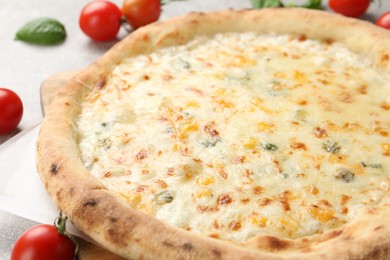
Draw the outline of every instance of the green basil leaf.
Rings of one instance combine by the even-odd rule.
[[[66,37],[66,31],[64,25],[58,21],[54,19],[50,18],[38,18],[31,21],[25,24],[22,28],[17,31],[15,39],[23,41],[34,44],[45,45],[49,45],[56,44],[60,43],[64,41]]]
[[[303,4],[299,4],[291,3],[287,4],[287,7],[301,7],[311,9],[322,9],[322,0],[306,0]]]
[[[171,3],[169,2],[180,1],[187,1],[185,0],[160,0],[160,5],[165,5]]]
[[[314,9],[322,9],[322,1],[320,0],[307,0],[307,2],[306,2],[302,5],[301,6],[305,8]]]
[[[252,6],[255,8],[261,8],[278,7],[283,6],[282,2],[279,0],[251,0]]]

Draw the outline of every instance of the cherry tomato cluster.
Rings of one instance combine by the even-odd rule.
[[[372,0],[329,0],[329,7],[335,12],[341,14],[345,16],[357,18],[363,16],[367,11],[369,7]],[[377,19],[376,24],[377,25],[384,28],[389,29],[390,29],[390,11],[384,13]]]
[[[0,88],[0,135],[6,134],[16,129],[22,118],[23,112],[23,105],[21,100],[17,94],[11,90],[4,88]]]
[[[121,24],[125,23],[131,26],[133,30],[158,20],[161,12],[160,0],[124,0],[121,10],[115,3],[103,0],[99,0],[97,1],[93,1],[87,4],[82,10],[80,15],[79,24],[82,31],[93,40],[98,41],[110,41],[115,39],[121,27]]]

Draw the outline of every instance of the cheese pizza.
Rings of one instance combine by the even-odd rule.
[[[390,34],[368,23],[323,12],[298,9],[265,9],[191,14],[141,28],[116,45],[101,58],[67,83],[53,103],[42,125],[37,146],[37,162],[40,175],[51,197],[76,226],[105,248],[127,258],[152,258],[234,259],[245,258],[290,259],[311,259],[315,257],[326,259],[386,259],[390,257],[390,226],[387,222],[390,212],[390,49]]]

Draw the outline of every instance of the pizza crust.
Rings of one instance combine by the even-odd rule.
[[[341,42],[347,45],[354,51],[362,54],[373,60],[377,67],[389,74],[390,40],[389,33],[366,22],[342,17],[324,12],[299,9],[265,9],[257,10],[226,11],[208,14],[202,13],[194,13],[164,22],[159,22],[137,30],[115,46],[102,57],[68,82],[55,99],[50,108],[42,124],[37,144],[37,167],[42,180],[49,194],[63,213],[68,216],[79,229],[89,235],[99,244],[117,254],[127,258],[164,259],[188,258],[197,259],[240,259],[245,258],[288,259],[311,259],[315,258],[328,259],[388,259],[390,255],[390,227],[387,222],[390,211],[390,200],[388,194],[376,208],[368,209],[342,228],[311,236],[298,239],[286,239],[266,235],[252,238],[243,245],[239,245],[202,236],[173,227],[131,208],[120,201],[98,180],[89,173],[83,165],[80,155],[76,122],[84,95],[95,88],[103,88],[106,76],[123,58],[143,53],[149,53],[159,48],[186,43],[197,35],[209,36],[223,32],[242,32],[253,31],[257,32],[296,35],[329,42]]]

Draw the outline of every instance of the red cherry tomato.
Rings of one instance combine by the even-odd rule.
[[[354,17],[356,18],[361,16],[364,15],[368,8],[370,3],[370,0],[329,0],[329,5],[332,10],[337,13],[341,14],[345,16]]]
[[[4,88],[0,88],[0,134],[6,134],[10,132],[16,128],[20,122],[22,118],[23,112],[23,105],[21,100],[17,94],[11,90]]]
[[[118,6],[110,2],[106,1],[92,1],[83,8],[80,15],[79,24],[82,31],[88,36],[92,39],[96,41],[109,41],[115,39],[120,29],[122,13]]]
[[[156,21],[160,18],[161,9],[160,0],[124,0],[122,8],[122,11],[125,17],[127,22],[131,25],[134,30],[140,27]]]
[[[32,227],[23,233],[14,246],[12,251],[11,260],[22,260],[26,259],[31,260],[73,260],[75,255],[75,244],[66,236],[59,234],[56,227],[52,225],[41,224]]]
[[[390,29],[390,11],[386,12],[380,16],[376,22],[377,25],[386,29]]]

